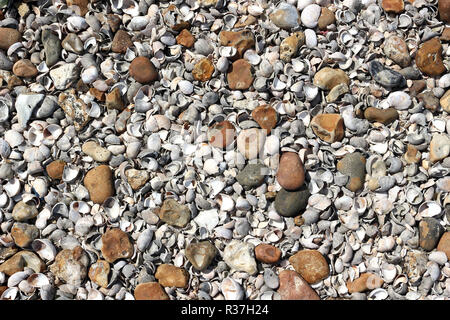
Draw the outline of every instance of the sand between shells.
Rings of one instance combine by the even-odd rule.
[[[168,0],[57,1],[0,1],[0,297],[4,300],[156,300],[226,299],[230,300],[329,299],[378,300],[448,300],[450,296],[450,78],[449,69],[450,1],[301,0],[273,1]]]

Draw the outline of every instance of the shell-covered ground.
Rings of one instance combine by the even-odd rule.
[[[98,300],[193,300],[197,299],[232,300],[350,299],[357,300],[447,300],[450,296],[450,14],[450,0],[281,0],[176,0],[172,1],[134,0],[0,0],[0,292],[2,300]]]

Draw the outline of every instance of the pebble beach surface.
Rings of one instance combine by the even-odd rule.
[[[450,0],[170,0],[96,0],[0,1],[0,300],[449,300],[450,291]]]

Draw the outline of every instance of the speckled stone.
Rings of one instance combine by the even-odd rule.
[[[358,152],[345,154],[344,158],[337,163],[337,169],[342,173],[346,175],[350,176],[349,182],[347,183],[346,188],[354,192],[362,190],[364,186],[366,171],[365,167],[366,159],[362,154]]]
[[[419,246],[425,250],[430,251],[434,249],[437,245],[441,236],[443,235],[444,229],[437,219],[433,218],[424,218],[419,224]]]
[[[259,187],[264,181],[265,177],[268,173],[268,168],[264,165],[260,163],[255,164],[249,163],[240,171],[236,177],[236,180],[247,190]]]

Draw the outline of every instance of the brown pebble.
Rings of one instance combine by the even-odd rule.
[[[384,282],[380,277],[374,274],[370,273],[364,273],[360,275],[360,277],[352,281],[347,281],[347,283],[346,283],[349,293],[359,292],[363,292],[369,290],[370,290],[381,287]]]
[[[170,287],[187,288],[189,281],[189,273],[185,269],[177,267],[173,265],[166,264],[162,264],[158,266],[154,277],[158,280],[161,285],[165,287]]]
[[[166,292],[165,292],[163,287],[157,282],[149,282],[145,283],[142,283],[137,285],[134,291],[134,296],[136,300],[170,300],[170,299]]]
[[[415,59],[417,67],[425,74],[431,76],[438,76],[446,71],[442,58],[442,46],[437,36],[422,44],[422,45],[417,51]]]
[[[13,75],[9,78],[8,83],[8,89],[10,90],[17,86],[20,86],[24,84],[24,82],[20,78],[15,75]]]
[[[319,251],[315,250],[309,250],[305,249],[298,252],[294,255],[289,258],[289,262],[294,268],[308,283],[313,284],[318,282],[324,279],[329,276],[330,272],[329,268],[328,263],[324,257]]]
[[[409,88],[410,94],[413,96],[415,96],[421,92],[426,88],[426,84],[425,80],[413,80],[412,86]]]
[[[178,44],[182,45],[187,48],[191,48],[194,44],[195,40],[193,36],[189,30],[185,29],[184,28],[176,38],[177,45]]]
[[[276,247],[272,245],[262,243],[262,244],[257,245],[255,248],[255,256],[258,261],[269,264],[273,264],[278,262],[281,256],[281,250]]]
[[[20,41],[22,36],[20,32],[18,30],[11,28],[0,28],[0,49],[7,50],[8,50],[11,45],[15,43]]]
[[[95,168],[94,168],[87,172],[84,179],[84,184],[88,190],[90,195],[90,199],[95,203],[102,204],[108,197],[112,197],[115,193],[113,181],[113,174],[109,166],[105,165],[101,165]]]
[[[192,71],[192,75],[195,80],[204,82],[210,79],[214,71],[214,66],[212,62],[207,58],[203,58],[197,63],[195,65]]]
[[[88,11],[88,6],[89,0],[67,0],[66,2],[67,6],[78,6],[78,8],[75,12],[81,16],[84,16]]]
[[[236,131],[234,125],[230,122],[225,120],[221,122],[216,123],[211,126],[208,131],[208,141],[212,146],[220,148],[224,148],[231,144],[235,139],[236,135]]]
[[[445,27],[440,37],[440,40],[445,41],[450,41],[450,27]]]
[[[316,135],[321,139],[326,142],[331,143],[342,140],[344,136],[345,131],[343,118],[338,114],[319,114],[314,117],[310,123],[311,127]]]
[[[39,229],[33,225],[24,223],[16,222],[11,229],[11,235],[13,238],[16,245],[23,248],[29,246],[32,242],[33,241],[39,237]]]
[[[257,107],[252,111],[251,115],[254,120],[259,124],[261,128],[266,130],[268,134],[271,132],[271,129],[275,128],[277,121],[277,113],[275,109],[269,105],[262,105]]]
[[[450,1],[448,0],[439,0],[438,3],[438,8],[439,16],[442,21],[446,23],[450,23]]]
[[[221,31],[219,34],[219,41],[221,46],[231,46],[237,49],[237,54],[232,58],[238,59],[242,58],[246,50],[254,48],[255,44],[255,38],[251,30],[246,29],[241,31]]]
[[[296,272],[291,270],[282,270],[279,275],[280,284],[277,292],[280,294],[282,300],[320,300],[320,298],[314,289],[312,289],[308,283]]]
[[[243,59],[239,59],[234,62],[233,63],[227,76],[228,85],[231,90],[245,90],[249,88],[252,84],[254,79],[252,72],[252,68],[249,62]]]
[[[123,101],[119,87],[115,87],[111,92],[106,95],[106,105],[108,109],[115,109],[121,111],[125,108],[125,105]]]
[[[321,12],[321,14],[318,21],[318,26],[320,30],[327,30],[327,26],[335,23],[335,16],[333,12],[327,8],[326,7],[322,7]]]
[[[373,107],[368,107],[364,112],[364,117],[371,122],[379,122],[384,124],[387,125],[393,122],[399,118],[399,116],[398,111],[394,108],[391,107],[386,109],[381,109]]]
[[[134,248],[131,242],[127,233],[118,228],[113,228],[104,233],[101,238],[102,242],[102,246],[101,251],[103,256],[105,260],[111,263],[115,262],[118,259],[124,258],[127,259],[132,257],[134,252]]]
[[[89,91],[89,93],[93,96],[99,101],[104,102],[105,100],[105,92],[99,90],[95,88],[90,88]]]
[[[110,266],[108,262],[103,260],[96,260],[98,261],[90,266],[88,275],[89,279],[98,285],[104,288],[108,287],[108,278],[110,271]]]
[[[450,232],[448,231],[444,233],[440,239],[438,244],[437,247],[437,251],[441,251],[445,253],[449,261],[450,259]]]
[[[299,189],[303,185],[305,178],[305,170],[302,162],[298,154],[294,152],[286,152],[281,155],[278,170],[276,176],[277,182],[285,189],[291,191]]]
[[[155,67],[151,61],[146,57],[141,56],[135,58],[131,63],[129,68],[129,72],[130,76],[134,78],[138,83],[145,84],[150,83],[158,79],[158,73]]]
[[[382,0],[381,6],[386,12],[395,13],[401,13],[404,9],[404,4],[403,0]]]
[[[53,179],[62,179],[62,175],[63,173],[64,167],[66,164],[66,162],[62,160],[53,160],[46,168],[47,174]]]
[[[18,61],[13,65],[13,72],[16,76],[21,77],[26,77],[24,78],[32,77],[36,76],[38,74],[38,70],[37,69],[31,61],[27,59],[23,59]]]
[[[112,42],[111,49],[113,52],[118,53],[126,53],[127,48],[133,46],[133,43],[129,34],[124,30],[118,30],[115,35]]]
[[[108,14],[107,17],[107,22],[113,33],[114,31],[114,33],[118,31],[122,20],[121,19],[118,15],[114,14]]]

